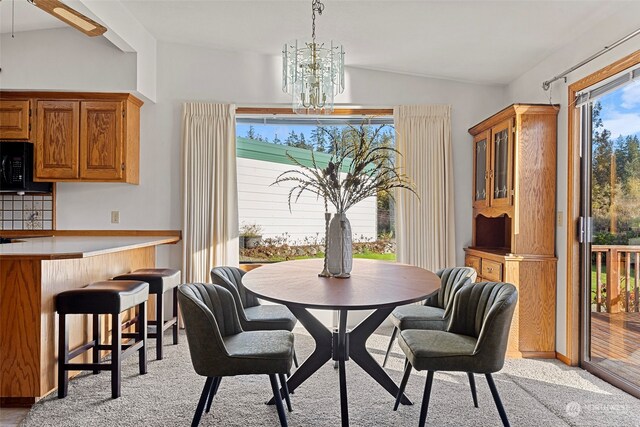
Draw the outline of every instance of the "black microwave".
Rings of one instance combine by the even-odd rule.
[[[46,182],[33,182],[33,169],[34,167],[33,144],[26,142],[0,142],[0,193],[52,193],[52,183]]]

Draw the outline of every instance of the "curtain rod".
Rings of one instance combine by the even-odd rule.
[[[564,77],[566,83],[566,76],[570,73],[595,59],[612,49],[625,42],[637,35],[640,34],[640,28],[630,34],[618,40],[609,46],[605,46],[603,49],[560,74],[555,76],[551,79],[543,82],[542,87],[545,91],[549,90],[551,84],[556,81]]]

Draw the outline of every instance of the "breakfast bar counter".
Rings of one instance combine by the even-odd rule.
[[[146,247],[153,247],[164,244],[174,243],[180,240],[175,236],[53,236],[49,237],[27,238],[13,238],[14,243],[0,245],[0,260],[22,258],[57,259],[84,258]]]
[[[101,235],[58,235],[50,237],[27,238],[15,237],[16,243],[0,244],[0,406],[27,406],[56,389],[57,343],[57,325],[55,307],[55,296],[60,292],[85,286],[92,282],[103,280],[138,269],[155,267],[155,254],[157,245],[176,243],[181,238],[174,233],[154,236],[144,235],[127,235],[109,236],[97,233]],[[89,340],[91,331],[87,315],[69,317],[70,349],[74,348]],[[91,355],[90,352],[77,357],[73,362],[88,362]]]

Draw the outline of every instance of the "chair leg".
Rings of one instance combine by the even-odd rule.
[[[164,333],[163,329],[164,321],[163,323],[164,315],[164,294],[161,293],[156,295],[156,360],[163,360],[163,339]]]
[[[68,373],[64,366],[68,361],[68,332],[66,324],[66,314],[59,314],[59,328],[58,351],[58,397],[63,398],[67,396],[68,392]]]
[[[139,360],[139,371],[141,375],[146,374],[147,372],[147,347],[148,343],[147,332],[147,302],[145,301],[138,306],[138,312],[137,337],[136,341],[142,341],[143,343],[142,347],[138,350]]]
[[[217,393],[218,388],[221,381],[221,377],[215,377],[213,382],[210,388],[208,399],[205,411],[207,413],[209,413],[211,408],[213,399]]]
[[[122,339],[121,324],[121,313],[116,314],[112,314],[112,326],[111,365],[111,374],[112,396],[114,399],[120,397],[121,393],[121,343]]]
[[[422,403],[419,422],[419,427],[424,427],[426,421],[430,397],[433,381],[434,371],[428,371],[427,376],[423,398]]]
[[[503,406],[497,389],[494,381],[491,374],[487,373],[485,375],[490,389],[497,408],[504,427],[511,427],[507,417],[505,410]]]
[[[179,343],[179,339],[178,310],[178,287],[174,287],[173,292],[173,316],[176,320],[172,327],[173,329],[173,344],[176,345]]]
[[[297,358],[297,355],[294,347],[293,352],[293,362],[295,367],[298,368],[299,366]]]
[[[412,367],[407,358],[405,365],[405,369],[396,398],[393,410],[396,411],[401,401],[402,396],[406,387],[412,368]]]
[[[193,418],[191,426],[196,427],[198,426],[206,403],[207,402],[207,398],[210,392],[212,384],[214,380],[214,377],[207,377],[206,381],[197,406],[196,411]]]
[[[474,407],[479,408],[478,401],[476,388],[475,377],[474,379],[474,374],[470,372],[467,373],[468,376],[474,405]]]
[[[278,375],[282,389],[284,393],[284,396],[288,411],[292,413],[292,407],[290,399],[290,395],[287,382],[284,374],[280,373]]]
[[[286,416],[282,402],[282,397],[281,399],[280,391],[277,380],[275,374],[269,374],[269,376],[276,406],[281,426],[282,427],[288,427]]]
[[[93,332],[93,338],[96,347],[92,350],[93,361],[94,365],[100,363],[100,351],[97,347],[101,344],[101,335],[99,317],[98,313],[92,316],[93,320],[93,326],[92,324]],[[100,373],[100,370],[96,369],[92,371],[94,375]]]
[[[399,329],[396,327],[394,327],[388,346],[385,356],[382,366],[385,367],[390,353],[392,347],[397,335]]]

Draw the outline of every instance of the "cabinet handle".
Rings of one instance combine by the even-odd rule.
[[[490,273],[494,272],[493,271],[493,268],[491,267],[487,267],[487,271]]]

